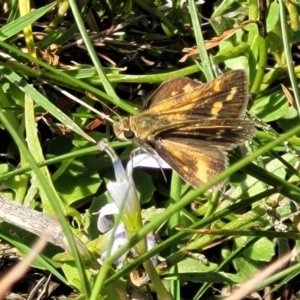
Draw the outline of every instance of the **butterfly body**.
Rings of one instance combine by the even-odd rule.
[[[254,132],[254,126],[251,121],[243,120],[248,101],[247,84],[247,76],[243,70],[235,70],[224,74],[207,83],[203,84],[185,77],[172,79],[163,83],[149,98],[149,108],[137,115],[126,118],[114,124],[115,135],[120,138],[135,138],[142,144],[146,144],[155,150],[182,178],[193,186],[197,187],[225,169],[227,165],[227,151],[251,138]]]

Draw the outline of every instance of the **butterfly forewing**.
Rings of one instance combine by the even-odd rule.
[[[167,99],[171,98],[175,99],[177,97],[181,98],[180,97],[186,93],[195,89],[202,85],[202,84],[189,78],[185,77],[178,77],[180,78],[176,78],[170,79],[162,83],[150,96],[147,101],[147,108],[153,107],[163,101]]]
[[[158,117],[164,118],[171,117],[174,121],[179,120],[206,118],[226,118],[228,119],[242,117],[246,108],[248,95],[247,90],[247,78],[244,70],[235,70],[222,75],[211,81],[205,84],[201,84],[188,78],[179,78],[168,81],[159,88],[158,92],[153,94],[154,99],[149,101],[152,103],[148,110],[145,111],[141,114],[154,114]],[[175,91],[170,89],[169,93],[165,93],[169,84],[174,87]],[[178,86],[179,92],[176,88],[176,82],[178,82]],[[166,94],[164,98],[162,94]]]
[[[131,117],[130,121],[132,128],[136,126],[135,130],[138,137],[143,140],[150,138],[158,134],[160,130],[165,131],[167,126],[169,131],[173,125],[176,128],[186,121],[199,122],[201,126],[201,120],[214,119],[235,119],[243,117],[247,103],[248,94],[246,88],[247,83],[245,71],[239,70],[235,70],[222,75],[212,81],[205,84],[201,84],[190,79],[184,78],[173,79],[166,82],[158,88],[158,91],[153,94],[154,100],[151,105],[150,108],[136,116]],[[173,87],[173,90],[167,91],[168,83]],[[179,92],[176,88],[176,81],[179,81],[178,86]],[[163,98],[163,94],[166,94],[167,98]]]

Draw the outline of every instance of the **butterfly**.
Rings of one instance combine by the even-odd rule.
[[[141,113],[121,119],[113,125],[114,132],[119,140],[136,139],[142,145],[150,147],[178,173],[186,182],[196,188],[224,170],[228,164],[228,151],[235,147],[244,143],[253,136],[255,128],[253,122],[244,119],[248,100],[248,86],[246,73],[242,70],[233,70],[219,76],[213,80],[203,84],[185,77],[171,79],[163,82],[149,98],[149,107]]]

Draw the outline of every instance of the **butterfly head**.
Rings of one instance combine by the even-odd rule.
[[[129,123],[129,118],[122,118],[119,122],[115,122],[113,125],[113,129],[116,136],[118,140],[124,141],[133,139],[135,136],[134,130],[133,132],[131,129]]]

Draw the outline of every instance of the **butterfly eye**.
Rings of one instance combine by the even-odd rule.
[[[126,139],[133,139],[135,136],[134,132],[131,130],[125,130],[124,133],[124,135]]]

